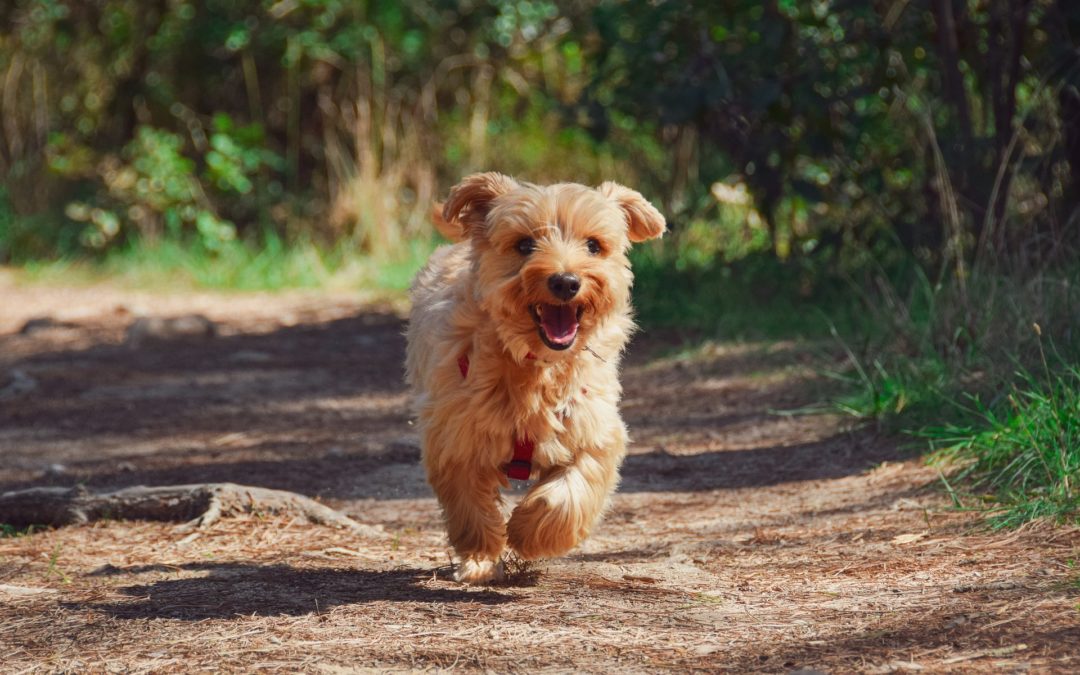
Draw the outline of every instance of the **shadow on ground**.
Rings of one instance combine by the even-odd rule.
[[[0,366],[29,375],[37,384],[32,392],[0,402],[9,427],[33,427],[43,439],[59,441],[125,433],[139,439],[155,433],[224,434],[252,429],[287,430],[295,428],[297,415],[288,413],[311,401],[401,395],[406,391],[402,379],[404,355],[403,322],[394,315],[368,313],[318,324],[283,327],[268,333],[231,335],[201,340],[153,341],[137,348],[111,342],[74,349],[46,349]],[[356,406],[336,416],[332,407],[321,412],[307,411],[308,423],[336,423],[355,433],[368,429],[371,422],[405,424],[407,410],[383,411],[372,421],[372,406]],[[33,339],[25,336],[0,336],[0,355],[15,341]]]
[[[869,663],[888,663],[871,672],[900,672],[923,670],[930,666],[936,672],[1016,672],[1030,669],[1025,661],[1040,656],[1046,645],[1080,645],[1080,626],[1062,628],[1059,624],[1033,629],[1028,617],[1019,616],[1002,620],[997,616],[981,613],[962,602],[952,606],[946,602],[936,609],[915,614],[908,612],[882,612],[883,616],[870,627],[809,642],[792,640],[773,644],[741,654],[734,654],[725,667],[735,671],[768,671],[820,672],[814,667],[825,666],[824,671],[867,672]],[[998,607],[1004,602],[1016,607],[1032,597],[1054,595],[1057,591],[1032,579],[1027,579],[1010,591],[986,594],[983,601]],[[822,615],[822,622],[829,622],[829,616]],[[948,660],[940,661],[943,655],[952,655]],[[991,632],[984,629],[990,627],[1001,627]]]
[[[164,618],[190,621],[251,615],[266,616],[317,614],[337,606],[381,602],[500,604],[517,600],[514,595],[489,589],[469,590],[465,588],[426,588],[421,582],[432,579],[432,570],[411,569],[381,571],[346,569],[302,569],[283,564],[261,565],[250,563],[192,563],[175,567],[154,565],[125,568],[107,568],[94,574],[101,576],[132,575],[168,572],[179,574],[206,572],[203,576],[159,580],[148,583],[120,587],[117,592],[134,598],[129,601],[107,602],[63,603],[66,609],[78,611],[94,610],[122,619]]]
[[[206,340],[149,343],[137,349],[117,343],[123,327],[86,327],[77,347],[21,335],[0,335],[0,354],[10,345],[22,356],[10,362],[0,357],[0,368],[27,373],[38,385],[19,397],[0,400],[0,491],[43,485],[85,485],[98,488],[228,481],[288,490],[332,500],[424,498],[431,495],[422,475],[402,377],[404,323],[392,314],[362,313],[346,318],[282,328],[266,333],[227,335]],[[790,345],[713,355],[701,363],[656,355],[672,352],[662,336],[650,336],[634,344],[625,371],[627,423],[651,450],[630,454],[623,470],[622,492],[695,491],[749,487],[841,477],[902,454],[893,444],[874,442],[866,435],[842,434],[824,440],[772,442],[762,437],[759,447],[724,449],[732,433],[776,423],[767,402],[786,401],[793,406],[813,404],[815,391],[798,378],[760,378],[807,357]],[[695,454],[670,454],[659,439],[692,437],[699,447]]]
[[[223,462],[224,454],[216,453],[212,457],[196,452],[170,455],[170,466],[158,469],[138,468],[148,461],[142,457],[76,462],[67,474],[22,481],[0,482],[0,492],[44,485],[69,487],[80,483],[90,488],[113,489],[138,485],[171,485],[211,482],[231,482],[291,491],[327,500],[414,499],[432,496],[421,471],[419,448],[404,444],[379,450],[341,455],[304,456],[311,450],[302,443],[277,443],[270,443],[273,458]],[[846,434],[823,441],[785,446],[672,455],[662,449],[627,456],[622,470],[621,493],[654,492],[688,492],[770,486],[790,482],[838,478],[859,473],[880,462],[898,459],[905,454],[893,444],[881,443],[862,450],[852,450],[850,437]],[[281,454],[292,447],[291,458]],[[117,471],[117,463],[126,467]]]
[[[698,453],[690,455],[674,455],[662,449],[626,457],[619,492],[699,491],[769,486],[790,482],[832,479],[859,473],[878,463],[898,459],[906,454],[893,443],[863,443],[849,434],[841,434],[822,441],[780,446]]]

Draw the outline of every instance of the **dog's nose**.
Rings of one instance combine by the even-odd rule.
[[[564,301],[568,301],[574,297],[580,290],[580,279],[577,275],[569,273],[551,275],[548,280],[548,285],[550,290],[555,297]]]

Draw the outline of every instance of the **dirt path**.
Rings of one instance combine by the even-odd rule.
[[[194,538],[162,523],[106,522],[0,539],[0,671],[353,671],[444,668],[509,671],[655,672],[659,670],[822,671],[1078,671],[1080,665],[1080,531],[1042,527],[1007,533],[972,532],[973,517],[955,511],[931,488],[935,474],[889,442],[826,415],[775,415],[821,398],[805,348],[793,344],[709,346],[677,358],[661,335],[638,339],[626,366],[624,411],[635,441],[610,516],[581,549],[511,586],[472,590],[449,581],[448,555],[434,502],[423,479],[401,379],[402,323],[394,308],[364,306],[344,295],[146,295],[103,289],[20,288],[0,277],[0,491],[40,485],[107,487],[229,481],[286,489],[317,497],[386,533],[369,539],[285,518],[254,515],[223,520]],[[141,314],[167,316],[203,312],[220,328],[216,338],[125,345],[125,329]],[[34,317],[50,317],[25,334],[18,330]]]

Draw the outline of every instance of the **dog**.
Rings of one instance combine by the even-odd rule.
[[[492,171],[468,176],[452,188],[434,224],[454,244],[437,249],[411,285],[412,308],[407,331],[406,378],[415,393],[423,459],[428,481],[441,505],[450,542],[456,554],[455,579],[473,585],[504,578],[503,553],[508,549],[523,560],[556,557],[579,545],[600,517],[617,483],[629,436],[618,409],[621,392],[618,371],[621,354],[634,329],[630,299],[633,277],[627,255],[631,244],[660,237],[666,229],[665,217],[638,192],[609,181],[595,189],[577,184],[533,185]],[[509,487],[509,478],[536,480],[507,519],[499,487]]]

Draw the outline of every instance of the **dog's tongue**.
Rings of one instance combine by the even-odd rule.
[[[578,329],[578,323],[575,308],[571,305],[561,305],[543,304],[541,311],[541,324],[548,339],[558,344],[565,344],[571,342],[574,338]]]

